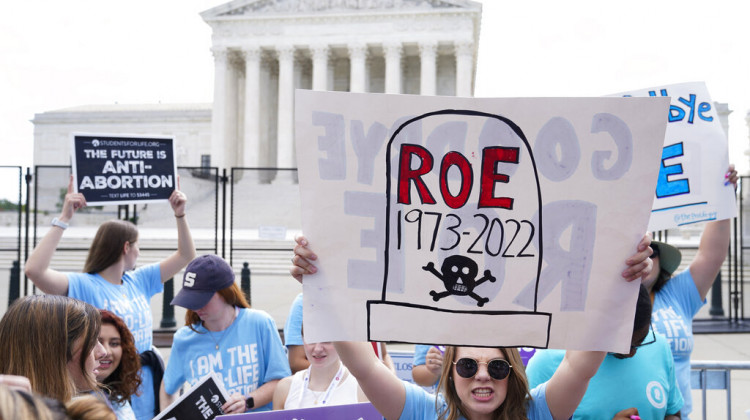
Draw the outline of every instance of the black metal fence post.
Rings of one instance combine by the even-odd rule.
[[[222,224],[222,234],[221,257],[226,259],[226,253],[225,249],[226,241],[226,226],[227,222],[226,217],[226,189],[228,180],[226,168],[222,169],[222,175],[220,179],[222,184],[222,218],[221,216]]]
[[[251,271],[249,267],[249,262],[243,262],[243,267],[241,271],[241,288],[245,293],[248,301],[251,305]]]
[[[721,270],[717,275],[717,276],[712,286],[711,291],[711,306],[709,310],[709,315],[716,317],[724,317],[725,313],[723,307],[722,297]]]
[[[10,306],[14,301],[20,297],[20,265],[18,260],[14,260],[12,263],[12,266],[10,270],[10,279],[9,296],[8,305]]]
[[[26,168],[26,173],[25,177],[26,189],[25,216],[24,225],[25,226],[24,235],[25,244],[24,249],[24,261],[28,260],[30,245],[29,241],[30,237],[30,231],[29,233],[31,219],[30,215],[31,201],[31,183],[33,179],[30,168]],[[28,294],[28,281],[26,281],[26,277],[24,274],[24,296]],[[33,221],[36,222],[36,215]],[[35,200],[36,198],[36,191],[35,193]]]
[[[174,282],[173,278],[171,278],[164,283],[163,303],[162,312],[162,318],[160,324],[160,328],[172,328],[176,327],[176,321],[175,317],[174,308],[171,304],[171,302],[174,296]]]

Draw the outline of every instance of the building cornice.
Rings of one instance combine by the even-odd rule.
[[[91,105],[55,110],[35,114],[31,122],[36,125],[53,124],[79,123],[83,121],[104,123],[137,121],[138,122],[169,122],[200,121],[211,122],[212,104],[207,103],[199,104],[167,104],[145,105]]]

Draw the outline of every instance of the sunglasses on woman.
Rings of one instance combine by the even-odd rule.
[[[461,358],[457,361],[453,362],[455,366],[458,375],[464,378],[473,378],[477,373],[479,368],[479,364],[486,364],[489,376],[496,380],[501,380],[506,378],[509,374],[512,366],[504,359],[494,359],[487,362],[478,362],[477,360],[470,358]]]

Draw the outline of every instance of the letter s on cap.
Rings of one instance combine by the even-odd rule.
[[[195,282],[196,273],[190,272],[186,272],[184,280],[183,287],[193,287]]]

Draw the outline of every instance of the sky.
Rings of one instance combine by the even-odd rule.
[[[730,159],[743,174],[748,173],[748,128],[745,119],[750,107],[750,26],[741,0],[642,0],[620,1],[582,0],[484,0],[474,96],[482,97],[595,96],[669,84],[704,80],[714,101],[728,103],[730,110]],[[210,29],[198,13],[226,2],[221,0],[131,0],[126,2],[105,0],[24,0],[5,3],[0,18],[0,151],[0,165],[33,165],[33,114],[68,107],[93,104],[205,103],[212,102],[213,76]]]

